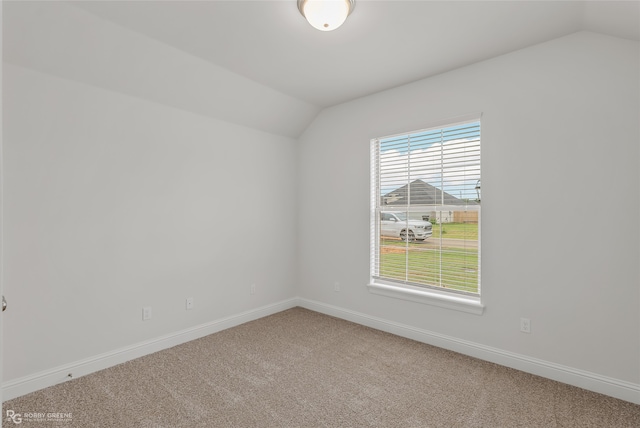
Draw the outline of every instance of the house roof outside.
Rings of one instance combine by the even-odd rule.
[[[438,188],[419,179],[417,179],[412,182],[388,193],[382,196],[381,204],[384,206],[406,206],[410,204],[415,205],[464,205],[477,204],[477,201],[458,198]]]

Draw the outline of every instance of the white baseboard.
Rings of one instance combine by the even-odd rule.
[[[501,365],[606,395],[634,403],[640,405],[640,384],[632,383],[569,367],[484,345],[401,324],[308,299],[298,298],[298,305],[304,308],[343,319],[400,336],[446,349]]]
[[[2,384],[2,399],[8,400],[70,380],[69,373],[75,378],[82,376],[193,340],[251,321],[298,306],[425,343],[533,374],[631,402],[640,405],[640,385],[545,361],[460,339],[390,321],[315,301],[301,298],[293,298],[200,325],[154,339],[14,380]]]
[[[70,380],[69,373],[75,378],[95,372],[156,352],[230,328],[251,321],[289,309],[297,306],[298,299],[293,298],[287,300],[264,306],[231,316],[210,322],[133,345],[41,372],[6,382],[2,383],[2,400],[8,400],[51,386]]]

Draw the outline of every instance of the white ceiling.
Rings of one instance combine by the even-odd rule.
[[[640,40],[640,1],[438,1],[356,0],[356,7],[343,26],[332,32],[320,32],[309,25],[297,10],[296,0],[222,1],[169,1],[151,0],[129,1],[5,1],[3,5],[3,62],[69,80],[282,136],[298,138],[323,108],[375,93],[582,30],[594,31],[618,37]]]
[[[330,106],[480,61],[581,30],[590,30],[640,41],[640,1],[395,1],[356,0],[355,10],[342,27],[333,32],[321,32],[312,28],[298,12],[295,0],[277,1],[237,1],[91,1],[73,4],[93,14],[150,37],[307,103],[320,107]]]

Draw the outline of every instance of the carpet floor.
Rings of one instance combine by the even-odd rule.
[[[294,308],[2,403],[4,426],[39,427],[164,427],[168,428],[191,427],[493,427],[640,427],[640,406],[400,337],[301,308]],[[23,418],[19,425],[6,416],[8,410]]]

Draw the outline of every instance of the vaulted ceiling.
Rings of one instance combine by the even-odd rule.
[[[356,0],[356,7],[343,26],[332,32],[320,32],[311,27],[298,12],[295,1],[99,1],[71,2],[55,19],[45,16],[53,10],[51,5],[28,6],[14,4],[35,2],[4,2],[5,61],[138,96],[150,97],[159,102],[241,123],[240,112],[246,101],[238,100],[238,113],[218,111],[204,100],[186,97],[188,83],[179,83],[175,94],[159,95],[169,78],[159,80],[156,87],[149,86],[149,74],[163,67],[179,68],[189,62],[203,64],[203,74],[236,84],[254,88],[247,99],[269,99],[268,104],[279,106],[273,113],[287,116],[287,123],[271,126],[266,121],[275,121],[261,108],[251,120],[260,122],[256,128],[296,137],[321,109],[579,31],[587,30],[640,41],[640,1],[395,1]],[[160,54],[155,58],[148,45],[131,43],[112,44],[108,37],[99,37],[99,21],[145,38],[148,43],[161,44],[182,54],[185,64],[163,63]],[[114,64],[114,57],[131,62],[127,76],[98,65],[106,56]],[[75,30],[64,20],[77,12],[92,16],[95,24],[76,25]],[[207,93],[207,84],[200,84],[209,100],[219,88]],[[147,70],[146,76],[135,76],[137,70]]]
[[[325,107],[440,73],[581,30],[595,30],[621,37],[640,39],[640,2],[520,1],[357,1],[355,9],[345,25],[334,32],[319,32],[308,25],[296,9],[296,1],[224,1],[88,2],[80,4],[84,9],[131,29],[142,33],[289,95],[315,105]]]

